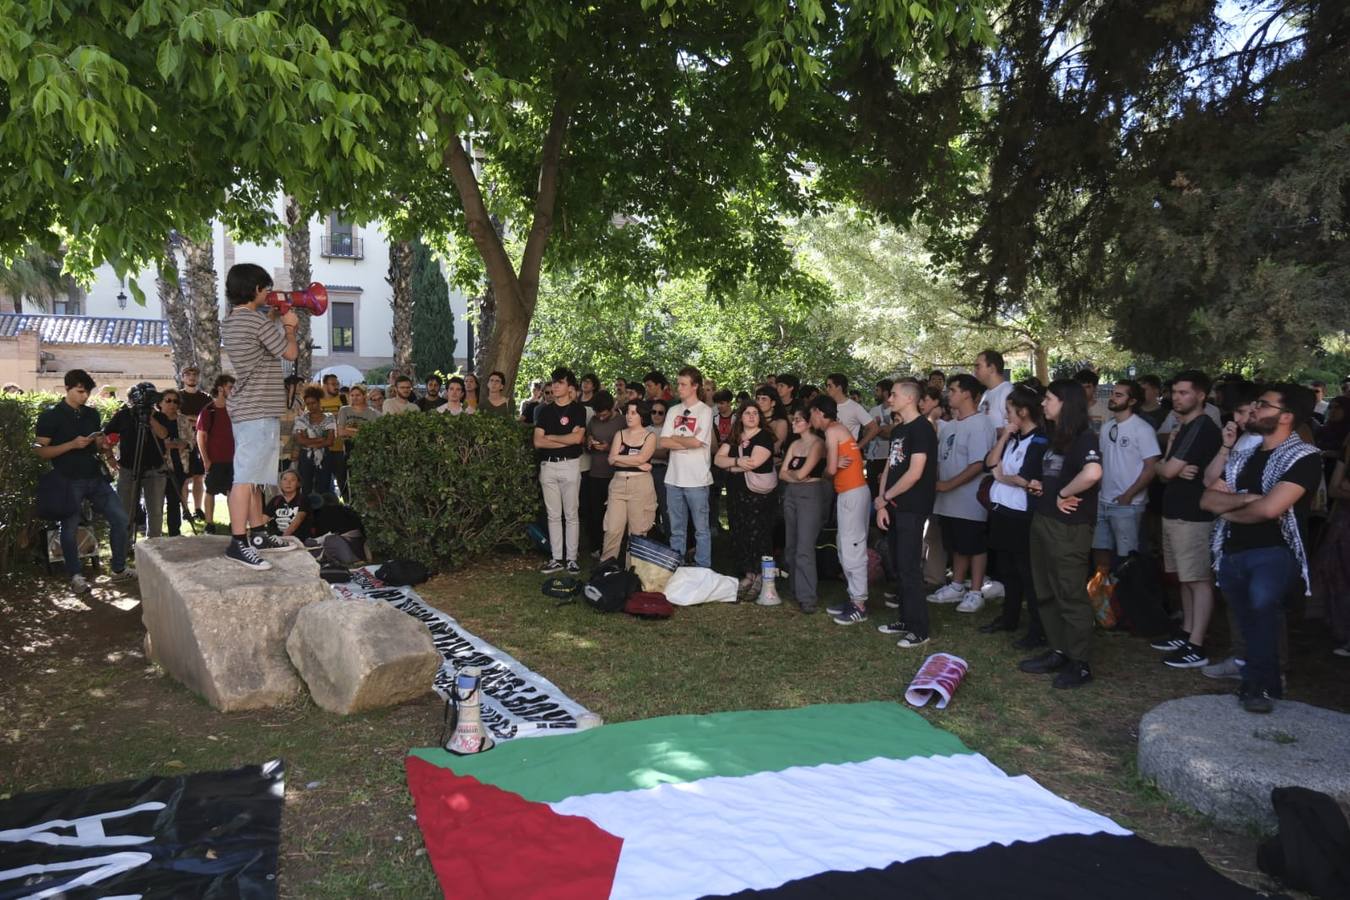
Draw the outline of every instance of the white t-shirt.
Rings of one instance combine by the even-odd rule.
[[[675,401],[668,404],[666,420],[661,432],[661,437],[697,437],[702,447],[687,449],[670,449],[665,485],[686,488],[705,486],[712,484],[710,450],[712,442],[712,409],[700,401],[690,404]]]
[[[1175,412],[1169,412],[1158,431],[1159,435],[1165,435],[1177,430],[1180,426],[1179,420]],[[1206,402],[1203,413],[1222,429],[1222,417],[1219,408],[1213,404]]]
[[[871,441],[864,450],[865,458],[869,460],[886,460],[889,452],[889,441],[879,436]],[[883,403],[875,406],[869,411],[869,418],[883,428],[891,424],[892,420],[891,414],[887,405]]]
[[[977,412],[988,416],[993,422],[997,430],[1007,427],[1007,418],[1006,401],[1013,388],[1013,384],[1006,380],[996,386],[986,391],[982,396]]]
[[[1112,503],[1136,481],[1142,471],[1145,459],[1162,455],[1156,434],[1150,423],[1138,415],[1133,414],[1122,422],[1117,422],[1113,417],[1102,425],[1099,443],[1103,472],[1099,496],[1102,501]],[[1130,503],[1133,507],[1147,504],[1148,491],[1139,491]]]
[[[948,422],[940,434],[938,453],[938,479],[945,481],[954,478],[971,464],[984,459],[996,442],[997,438],[995,427],[990,417],[976,413],[961,419]],[[979,503],[978,494],[980,478],[976,477],[954,490],[937,494],[934,509],[934,514],[975,521],[987,521],[987,510]]]
[[[871,422],[872,418],[860,404],[850,398],[837,405],[837,421],[848,429],[856,441],[865,427]]]

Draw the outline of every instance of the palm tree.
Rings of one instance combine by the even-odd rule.
[[[23,302],[27,299],[36,309],[47,310],[52,302],[60,300],[79,300],[80,289],[72,277],[63,273],[61,253],[51,254],[35,244],[29,244],[6,264],[0,264],[0,310],[22,312]]]

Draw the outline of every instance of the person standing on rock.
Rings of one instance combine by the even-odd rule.
[[[286,411],[286,392],[281,360],[293,361],[298,357],[297,316],[290,309],[278,319],[261,309],[272,286],[272,278],[262,266],[246,263],[233,265],[226,275],[225,294],[231,309],[221,327],[223,348],[235,367],[236,385],[226,401],[235,441],[234,478],[228,501],[232,538],[225,554],[228,559],[253,570],[268,570],[272,565],[258,554],[263,551],[293,550],[296,545],[268,534],[262,504],[261,487],[277,484],[280,419]]]

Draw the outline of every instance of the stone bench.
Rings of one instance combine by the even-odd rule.
[[[330,586],[319,577],[319,564],[304,550],[265,554],[274,567],[267,571],[252,571],[223,557],[229,538],[224,536],[186,536],[150,539],[137,544],[136,553],[147,655],[182,683],[205,698],[214,707],[223,711],[254,709],[279,705],[299,695],[302,683],[287,657],[286,642],[301,608],[332,597]]]
[[[1276,701],[1275,711],[1267,716],[1245,713],[1232,694],[1212,694],[1183,698],[1162,703],[1144,715],[1139,729],[1138,768],[1141,776],[1154,781],[1165,794],[1224,825],[1237,828],[1253,826],[1268,832],[1278,828],[1270,798],[1273,787],[1300,786],[1331,795],[1350,816],[1350,715],[1291,701]]]

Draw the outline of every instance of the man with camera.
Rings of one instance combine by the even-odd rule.
[[[162,534],[165,506],[166,472],[165,442],[170,439],[170,420],[158,408],[162,395],[151,382],[142,382],[132,387],[128,393],[128,402],[113,415],[106,427],[107,434],[117,436],[119,459],[117,491],[128,518],[136,514],[138,502],[143,502],[146,516],[145,535],[158,538]]]
[[[86,592],[91,588],[81,573],[78,533],[83,502],[89,500],[95,512],[103,516],[109,524],[113,580],[123,580],[133,575],[127,564],[128,516],[104,474],[97,455],[108,452],[108,440],[102,432],[100,414],[86,404],[95,385],[93,380],[84,370],[72,369],[65,374],[66,399],[41,412],[36,423],[36,454],[52,463],[53,469],[66,479],[75,508],[59,524],[64,569],[76,594]]]
[[[235,441],[234,481],[229,494],[231,539],[225,557],[252,570],[266,570],[272,567],[259,553],[294,549],[295,544],[266,533],[261,487],[277,484],[281,416],[286,413],[286,389],[281,360],[294,361],[298,356],[297,315],[289,309],[277,319],[262,309],[274,282],[265,269],[255,264],[235,264],[226,275],[225,294],[231,308],[221,327],[223,346],[235,369],[236,383],[226,402]]]

